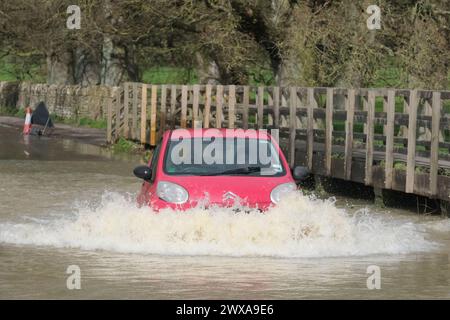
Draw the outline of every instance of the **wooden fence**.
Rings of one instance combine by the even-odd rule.
[[[266,87],[207,85],[151,85],[139,83],[126,83],[109,103],[107,121],[107,140],[111,143],[122,137],[154,146],[165,130],[172,128],[205,127],[228,128],[279,129],[280,142],[291,166],[298,164],[306,165],[316,174],[360,182],[376,187],[418,194],[450,201],[450,91],[375,89],[308,88],[294,87]]]

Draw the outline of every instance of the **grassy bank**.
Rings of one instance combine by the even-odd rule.
[[[65,124],[77,127],[84,127],[100,129],[106,129],[107,125],[106,119],[97,119],[97,120],[85,117],[77,118],[68,118],[60,117],[52,113],[51,118],[55,121],[53,122],[58,123]]]
[[[120,137],[118,141],[111,146],[112,151],[119,154],[121,153],[142,155],[144,161],[147,162],[150,160],[152,154],[152,150],[147,148],[143,145],[139,143],[132,141],[126,139],[122,137]]]

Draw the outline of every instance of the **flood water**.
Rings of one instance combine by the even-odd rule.
[[[229,209],[194,209],[185,213],[166,211],[156,215],[148,208],[137,208],[134,199],[141,184],[132,175],[132,169],[141,162],[139,157],[126,156],[118,157],[103,149],[70,141],[35,137],[23,138],[18,130],[0,126],[0,298],[51,299],[111,298],[120,299],[283,299],[339,298],[350,299],[450,298],[450,220],[396,209],[380,209],[365,201],[344,198],[319,200],[299,194],[286,199],[277,207],[264,214],[256,212],[236,213]],[[68,267],[74,265],[81,269],[81,290],[69,290],[66,284]],[[381,273],[381,289],[368,290],[367,285],[368,266],[379,266]]]

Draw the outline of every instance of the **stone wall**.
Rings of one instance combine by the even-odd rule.
[[[93,86],[86,87],[65,85],[32,84],[27,82],[11,84],[3,81],[0,85],[0,105],[11,107],[13,104],[18,109],[24,108],[28,106],[33,107],[41,101],[45,102],[50,113],[55,114],[60,117],[69,118],[85,118],[97,119],[105,117],[106,115],[109,98],[113,97],[119,87]]]

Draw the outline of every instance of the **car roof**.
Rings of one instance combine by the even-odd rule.
[[[188,129],[179,129],[169,130],[170,137],[171,139],[207,137],[208,138],[245,138],[266,140],[271,139],[271,136],[267,130],[263,130],[247,129],[248,130],[240,129],[212,128],[208,128],[196,129],[190,128]]]

